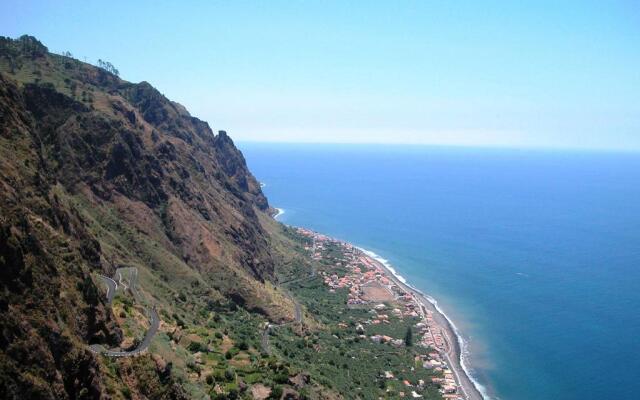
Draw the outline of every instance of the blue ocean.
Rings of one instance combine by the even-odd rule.
[[[285,210],[279,219],[286,224],[308,227],[368,249],[388,260],[408,282],[437,299],[440,306],[455,323],[467,343],[467,359],[473,375],[491,398],[520,400],[561,399],[638,399],[640,391],[640,154],[596,152],[454,148],[418,146],[262,144],[239,143],[250,168],[262,183],[271,204]]]

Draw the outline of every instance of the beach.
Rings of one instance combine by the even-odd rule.
[[[313,260],[323,259],[322,252],[325,244],[338,245],[347,257],[345,266],[352,271],[343,277],[323,273],[325,283],[333,291],[340,288],[349,288],[350,293],[347,302],[348,306],[357,307],[372,305],[379,311],[387,308],[381,303],[394,303],[404,305],[404,312],[397,309],[392,310],[398,314],[418,319],[417,327],[422,336],[420,344],[426,348],[431,348],[437,352],[424,356],[425,366],[442,371],[444,378],[436,380],[443,387],[443,398],[448,399],[485,400],[481,387],[471,377],[465,366],[463,357],[464,343],[453,323],[439,307],[434,299],[407,283],[404,277],[400,276],[386,261],[372,252],[343,241],[303,228],[296,228],[299,233],[312,239],[313,243],[309,248]],[[391,338],[372,336],[370,340],[395,341]],[[387,315],[378,314],[383,320]],[[377,320],[370,322],[375,323],[382,322]]]
[[[273,216],[273,218],[277,220],[279,218],[285,213],[285,210],[281,208],[275,208],[276,212]]]
[[[636,154],[620,155],[599,153],[498,150],[477,150],[379,146],[375,149],[357,145],[348,150],[336,145],[323,148],[313,145],[292,147],[255,145],[243,148],[257,175],[268,184],[266,192],[271,202],[287,212],[277,219],[289,225],[306,227],[374,251],[385,259],[412,286],[435,298],[440,309],[450,318],[465,341],[462,349],[464,364],[486,398],[531,400],[559,398],[575,400],[597,398],[636,398],[640,388],[636,373],[640,368],[640,350],[640,315],[628,311],[640,307],[640,261],[637,242],[640,223],[640,203],[629,200],[639,198],[640,157]],[[611,376],[602,372],[603,358],[617,367]]]
[[[397,273],[368,252],[367,256],[377,265],[387,273],[387,278],[406,291],[412,293],[417,301],[427,310],[431,311],[438,325],[441,327],[444,334],[447,348],[445,355],[447,361],[456,378],[456,381],[462,390],[462,395],[468,400],[483,400],[484,398],[480,391],[476,386],[463,366],[461,342],[459,337],[447,316],[438,309],[434,300],[415,288],[411,286],[398,277]]]

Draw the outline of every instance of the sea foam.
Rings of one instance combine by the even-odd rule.
[[[468,343],[464,338],[453,321],[439,305],[437,300],[431,296],[424,293],[423,291],[408,283],[406,279],[401,275],[397,271],[388,260],[374,252],[358,246],[354,246],[365,254],[379,262],[401,282],[413,290],[421,295],[430,302],[439,313],[447,320],[456,336],[460,349],[460,364],[465,373],[469,378],[484,400],[489,400],[491,399],[487,392],[485,387],[477,381],[472,372],[472,370],[468,365],[469,352],[468,347]]]

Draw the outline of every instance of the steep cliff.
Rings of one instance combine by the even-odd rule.
[[[169,100],[147,83],[131,84],[100,68],[51,53],[33,37],[23,37],[17,40],[0,37],[0,392],[1,398],[95,398],[119,396],[110,391],[112,386],[124,387],[135,396],[174,399],[185,395],[163,362],[148,355],[120,363],[117,373],[86,347],[90,343],[118,346],[124,336],[96,278],[97,274],[112,275],[116,268],[129,266],[139,268],[145,297],[158,306],[167,325],[200,318],[194,311],[202,300],[212,308],[230,303],[273,320],[291,319],[291,304],[269,284],[274,274],[274,256],[258,216],[270,208],[255,178],[249,173],[244,158],[224,130],[215,135],[206,123],[192,116],[180,105]],[[145,383],[130,379],[134,370],[147,375]]]

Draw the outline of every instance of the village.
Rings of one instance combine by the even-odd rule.
[[[430,380],[439,386],[444,399],[461,400],[465,398],[445,358],[448,347],[442,328],[435,320],[432,311],[427,309],[410,293],[397,284],[395,280],[388,277],[389,272],[376,260],[355,246],[303,228],[297,228],[298,233],[310,239],[312,243],[304,248],[310,252],[312,259],[319,261],[323,260],[325,251],[328,246],[339,247],[343,258],[334,260],[334,270],[324,270],[320,273],[329,291],[334,293],[338,290],[348,290],[347,307],[369,308],[371,317],[356,326],[356,331],[361,339],[396,347],[406,346],[404,338],[396,338],[385,335],[366,335],[367,325],[391,324],[391,317],[416,320],[414,326],[417,338],[415,345],[424,349],[424,353],[417,355],[415,361],[424,368],[437,373]],[[411,382],[404,380],[403,385],[407,388],[406,392],[400,392],[400,397],[422,398],[415,390],[424,387],[425,381]],[[384,378],[390,380],[397,379],[392,372],[385,371]]]

